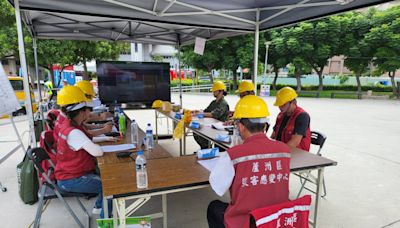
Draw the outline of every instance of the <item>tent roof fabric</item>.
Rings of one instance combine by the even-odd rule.
[[[133,1],[129,0],[24,0],[19,2],[23,19],[32,34],[38,38],[61,39],[127,41],[132,42],[170,44],[176,44],[178,33],[181,44],[192,43],[195,37],[201,37],[209,40],[249,33],[253,33],[259,24],[259,31],[290,25],[301,21],[313,19],[390,1],[390,0],[246,0],[140,0]],[[13,5],[15,0],[8,0]]]

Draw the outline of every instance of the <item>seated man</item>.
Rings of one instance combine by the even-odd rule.
[[[284,87],[277,92],[276,99],[274,105],[279,107],[280,111],[275,124],[271,138],[281,141],[292,147],[296,147],[303,150],[309,151],[310,147],[311,140],[310,121],[310,117],[308,113],[298,106],[296,101],[297,95],[296,91],[290,87]]]
[[[271,140],[264,134],[265,130],[269,128],[268,119],[269,113],[268,108],[264,100],[253,95],[248,95],[239,101],[235,107],[234,118],[244,143],[233,147],[227,150],[227,154],[221,156],[211,173],[209,179],[211,186],[216,193],[221,197],[229,188],[231,197],[231,203],[225,203],[218,200],[213,201],[209,204],[207,212],[207,219],[210,228],[229,227],[245,228],[249,227],[250,219],[249,213],[254,209],[288,201],[289,189],[288,189],[290,169],[290,150],[288,146],[282,142]]]
[[[214,118],[221,121],[225,121],[228,119],[229,111],[229,106],[227,102],[225,101],[224,97],[227,93],[226,91],[226,87],[224,83],[220,81],[215,81],[212,88],[213,95],[216,99],[212,101],[209,105],[204,111],[204,117],[209,117]],[[205,149],[209,147],[209,143],[208,140],[200,136],[195,134],[194,138],[199,145],[200,145],[201,149]],[[196,114],[200,111],[196,110],[192,113]]]

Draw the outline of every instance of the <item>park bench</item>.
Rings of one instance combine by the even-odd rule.
[[[300,91],[299,93],[300,97],[302,95],[307,95],[305,96],[309,95],[316,96],[314,97],[319,98],[320,96],[320,92],[318,91]]]
[[[357,96],[358,99],[362,99],[362,97],[363,93],[361,92],[345,91],[338,91],[336,92],[337,91],[331,93],[331,98],[335,98],[336,95],[353,95]]]

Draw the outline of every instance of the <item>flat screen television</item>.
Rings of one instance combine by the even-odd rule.
[[[159,99],[165,101],[171,101],[170,84],[170,77],[169,73],[170,67],[169,63],[141,62],[106,61],[96,61],[99,93],[100,100],[103,102],[101,103],[110,104],[115,102],[120,103],[134,104],[147,105],[145,106],[151,105],[153,101]]]

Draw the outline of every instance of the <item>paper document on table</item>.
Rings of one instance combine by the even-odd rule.
[[[202,160],[198,160],[197,162],[203,166],[205,168],[211,172],[212,170],[215,166],[219,158],[220,157],[215,157],[217,158]]]
[[[219,122],[217,123],[213,123],[212,126],[213,127],[218,130],[225,130],[225,127],[227,126],[223,125],[223,122]]]
[[[95,143],[101,142],[114,141],[114,138],[110,136],[105,136],[104,134],[102,135],[101,135],[93,137],[92,141]]]
[[[115,152],[120,151],[131,150],[136,148],[134,144],[118,144],[120,145],[115,145],[101,146],[101,147],[103,151],[104,152]]]
[[[211,159],[199,160],[196,161],[203,166],[205,168],[211,172],[212,170],[215,166],[218,161],[219,157],[214,157],[216,158]],[[218,154],[220,155],[218,156],[220,156],[225,153],[227,152],[223,152]]]

